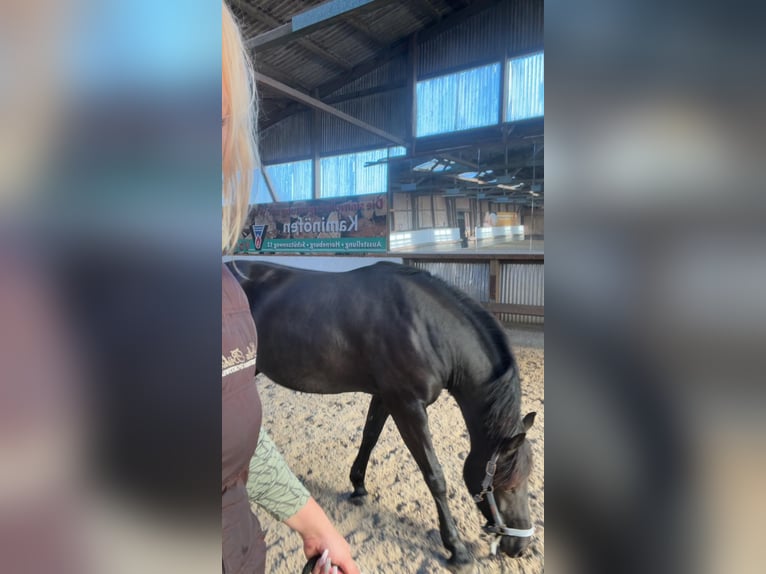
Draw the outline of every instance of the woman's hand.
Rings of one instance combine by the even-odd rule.
[[[360,574],[359,570],[352,558],[349,545],[345,540],[336,530],[316,501],[312,497],[297,513],[285,521],[288,526],[299,533],[303,539],[304,545],[304,553],[308,559],[322,553],[322,557],[313,570],[313,574]]]

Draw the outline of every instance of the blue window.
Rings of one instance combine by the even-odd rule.
[[[322,158],[320,162],[321,181],[320,186],[320,197],[324,198],[379,193],[385,193],[387,189],[388,166],[384,163],[374,164],[379,160],[390,156],[387,149],[375,150]]]
[[[497,63],[417,82],[417,121],[416,132],[418,137],[458,131],[496,124],[499,122],[501,83],[501,63]]]
[[[260,169],[257,169],[254,174],[253,185],[250,197],[250,205],[259,204],[265,204],[273,202]]]
[[[506,117],[509,122],[544,116],[544,53],[539,53],[508,60],[508,100],[506,104]]]
[[[279,201],[287,202],[301,200],[307,200],[312,198],[312,160],[299,161],[265,166],[274,188],[275,193]],[[270,203],[271,199],[262,174],[256,172],[255,181],[251,195],[251,203]]]

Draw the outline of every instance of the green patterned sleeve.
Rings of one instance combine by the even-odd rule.
[[[289,468],[266,431],[262,427],[255,453],[250,462],[247,489],[250,501],[255,503],[263,508],[277,520],[283,521],[292,516],[306,504],[311,495]]]

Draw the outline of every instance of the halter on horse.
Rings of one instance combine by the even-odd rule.
[[[501,516],[495,500],[493,481],[497,466],[496,465],[499,454],[495,453],[487,463],[481,492],[473,496],[474,502],[479,503],[486,497],[495,524],[488,523],[482,528],[485,532],[496,535],[490,544],[491,554],[495,555],[502,536],[510,536],[522,538],[527,538],[532,537],[535,531],[534,525],[527,529],[520,529],[510,528],[506,526]]]

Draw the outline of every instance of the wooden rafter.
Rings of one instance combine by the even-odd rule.
[[[319,100],[282,83],[261,73],[256,72],[255,77],[256,81],[297,101],[308,107],[330,114],[357,127],[398,145],[407,147],[407,143],[403,139],[345,113]]]
[[[345,72],[351,69],[351,66],[344,60],[333,54],[313,41],[305,38],[301,38],[296,42],[300,47],[307,52],[323,61],[325,64]],[[245,14],[264,25],[276,28],[284,25],[275,18],[261,9],[249,4],[244,0],[233,0],[236,6],[242,10]]]
[[[245,44],[248,48],[262,50],[273,48],[296,40],[350,13],[379,7],[384,4],[391,2],[393,0],[329,0],[293,16],[289,22],[280,24],[268,31],[246,40]]]

